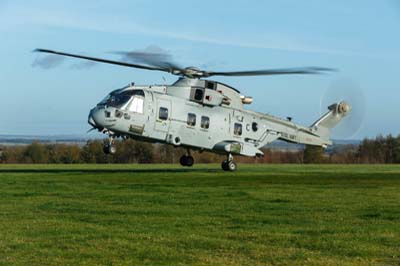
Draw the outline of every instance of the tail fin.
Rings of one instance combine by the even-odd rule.
[[[314,123],[311,126],[312,131],[314,132],[322,138],[328,140],[329,140],[330,135],[331,133],[331,129],[335,127],[345,116],[349,114],[351,110],[351,106],[347,103],[343,101],[342,102],[333,104],[328,107],[329,111]]]

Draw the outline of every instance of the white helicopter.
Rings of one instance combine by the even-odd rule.
[[[109,140],[103,149],[107,153],[114,154],[117,150],[113,140],[118,137],[131,138],[144,141],[165,143],[186,148],[187,152],[181,157],[180,162],[182,166],[191,166],[195,163],[190,150],[209,151],[226,155],[226,159],[221,164],[223,171],[236,171],[237,165],[233,159],[233,155],[256,156],[263,156],[262,147],[271,142],[279,140],[295,143],[325,147],[333,144],[330,139],[331,129],[350,113],[352,107],[345,101],[333,102],[323,116],[307,127],[292,122],[290,118],[284,119],[245,109],[244,105],[252,104],[252,98],[241,94],[238,90],[226,84],[206,79],[212,76],[245,76],[268,75],[315,74],[333,70],[328,68],[312,67],[289,69],[278,69],[224,72],[203,70],[192,67],[183,68],[167,60],[160,60],[156,55],[131,52],[126,54],[142,63],[135,63],[111,60],[44,49],[38,49],[34,51],[128,67],[166,72],[180,77],[173,85],[140,85],[131,84],[123,88],[115,90],[108,95],[90,111],[88,122],[92,127],[109,136]]]

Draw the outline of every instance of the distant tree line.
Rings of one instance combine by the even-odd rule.
[[[117,149],[117,153],[113,155],[106,155],[103,151],[104,140],[90,140],[83,146],[72,144],[45,144],[35,141],[28,145],[5,146],[0,150],[0,163],[42,163],[67,164],[92,163],[179,163],[180,156],[185,153],[184,149],[162,144],[154,144],[136,141],[131,139],[120,141],[116,141]],[[263,149],[265,156],[261,158],[255,158],[235,156],[235,160],[244,163],[337,163],[345,164],[364,163],[400,163],[400,136],[396,137],[389,135],[385,137],[381,136],[371,139],[365,139],[358,145],[338,145],[333,149],[326,151],[320,147],[308,146],[301,150],[291,150]],[[192,155],[195,159],[195,163],[220,163],[226,156],[207,152],[193,152]]]
[[[366,138],[358,145],[339,145],[329,152],[325,154],[322,149],[318,147],[306,147],[304,150],[303,163],[331,163],[354,164],[395,164],[400,163],[400,135],[394,138],[391,134],[387,136],[379,136],[372,139]]]

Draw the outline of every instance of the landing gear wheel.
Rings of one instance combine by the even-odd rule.
[[[103,148],[103,152],[106,154],[115,154],[117,151],[116,145],[114,144],[110,144],[112,145],[105,145]]]
[[[230,161],[224,160],[221,164],[222,169],[225,171],[236,171],[237,169],[237,165],[234,161]]]
[[[103,147],[103,152],[106,154],[115,154],[117,152],[117,148],[114,141],[114,137],[113,136],[109,136],[108,142],[105,143]]]
[[[180,162],[181,166],[186,166],[186,157],[184,154],[182,157],[181,155]]]
[[[236,171],[237,169],[237,164],[233,161],[229,161],[227,167],[228,165],[228,170],[231,171]]]
[[[186,166],[190,167],[193,166],[194,162],[194,158],[193,157],[189,155],[189,156],[186,157]]]
[[[190,167],[193,166],[194,162],[194,158],[192,156],[188,155],[183,155],[180,159],[180,163],[182,166],[186,166]]]
[[[233,157],[229,152],[227,155],[227,159],[222,162],[221,165],[222,169],[225,171],[236,171],[237,169],[237,164],[233,161]]]
[[[225,160],[221,163],[221,166],[224,171],[228,171],[228,162],[229,161]]]
[[[113,144],[109,146],[109,153],[111,154],[115,154],[117,152],[117,148],[115,144]]]

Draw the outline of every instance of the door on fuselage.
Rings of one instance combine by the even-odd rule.
[[[141,95],[136,95],[131,99],[129,103],[126,107],[126,110],[129,112],[124,114],[124,119],[128,121],[129,121],[129,130],[130,132],[135,134],[142,135],[144,131],[146,121],[145,112],[145,97],[140,94]]]

